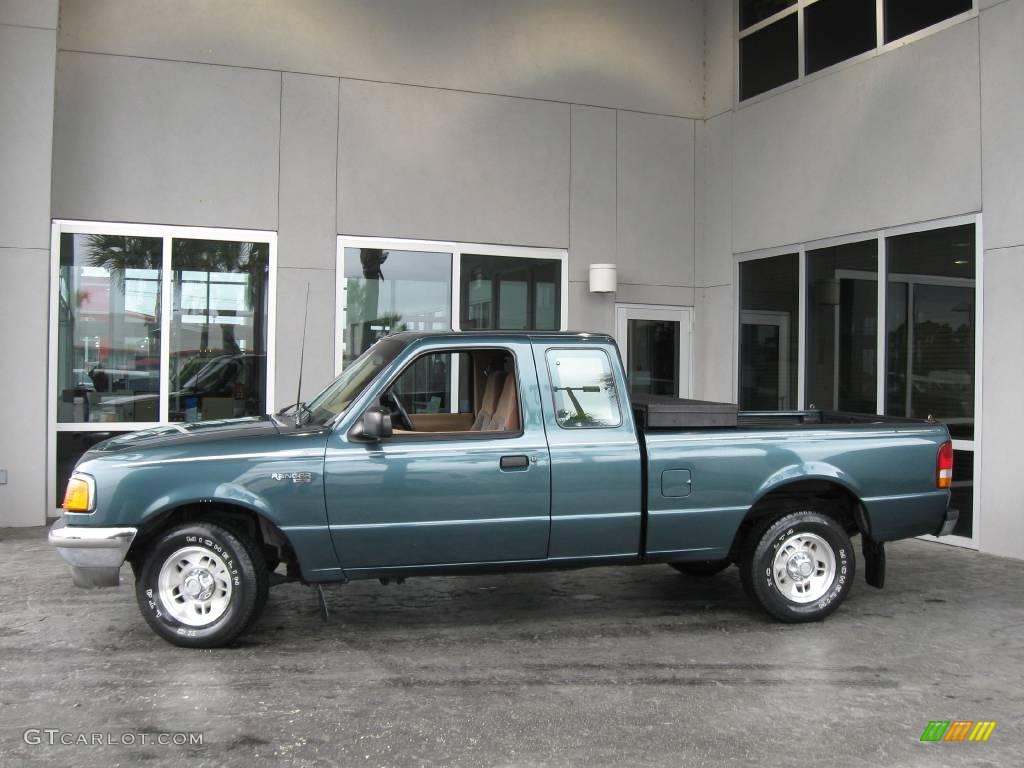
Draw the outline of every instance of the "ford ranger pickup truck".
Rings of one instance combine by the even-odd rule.
[[[84,453],[68,483],[63,513],[48,538],[69,565],[78,586],[116,586],[125,559],[133,567],[138,605],[152,630],[173,644],[205,648],[227,644],[251,627],[264,608],[270,584],[294,579],[309,584],[444,574],[662,563],[690,575],[711,575],[735,563],[748,596],[769,614],[785,622],[820,620],[835,610],[852,588],[856,566],[851,536],[860,535],[867,583],[884,584],[884,542],[952,530],[958,514],[949,506],[953,453],[948,430],[936,422],[829,412],[738,412],[734,406],[647,396],[632,403],[616,343],[607,335],[542,332],[406,332],[380,339],[313,399],[271,415],[171,425],[110,438]]]

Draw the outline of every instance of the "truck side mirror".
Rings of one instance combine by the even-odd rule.
[[[367,442],[376,442],[392,436],[393,432],[391,416],[379,407],[370,407],[356,423],[350,432],[350,437],[355,440]]]

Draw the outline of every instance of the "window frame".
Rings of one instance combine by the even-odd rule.
[[[799,0],[792,6],[784,9],[744,29],[739,29],[740,0],[733,0],[733,61],[734,67],[733,88],[733,108],[738,109],[758,102],[790,89],[912,43],[955,26],[965,21],[978,17],[980,13],[979,0],[971,0],[971,8],[920,30],[887,43],[885,41],[885,0],[875,0],[876,43],[874,47],[862,53],[835,63],[809,74],[806,70],[806,33],[803,13],[807,7],[815,4],[819,0]],[[798,77],[771,89],[745,99],[740,99],[740,40],[767,27],[791,14],[797,14]]]
[[[796,253],[798,257],[799,305],[798,315],[797,410],[806,409],[807,309],[807,251],[876,239],[878,260],[877,283],[876,414],[884,416],[886,404],[887,347],[886,338],[889,271],[887,238],[895,236],[949,228],[970,224],[974,225],[975,290],[974,347],[974,438],[970,440],[957,438],[952,440],[954,450],[974,453],[973,521],[971,537],[949,536],[941,538],[925,536],[921,538],[977,549],[980,541],[981,509],[983,411],[984,297],[984,264],[983,217],[980,212],[914,223],[735,254],[733,269],[733,338],[732,383],[734,396],[739,403],[739,347],[741,327],[741,298],[739,288],[740,265],[745,262]],[[934,278],[917,281],[922,283],[953,284],[961,278]]]
[[[217,240],[268,243],[268,261],[266,339],[267,366],[264,411],[269,413],[275,400],[274,387],[276,352],[277,256],[277,232],[268,230],[167,225],[61,219],[53,219],[51,223],[49,307],[47,398],[47,509],[58,509],[54,482],[57,464],[57,432],[128,432],[179,423],[168,421],[170,396],[169,383],[173,288],[172,281],[173,239]],[[60,261],[61,238],[63,234],[90,234],[162,238],[160,344],[160,380],[158,420],[145,422],[57,422],[57,410]]]
[[[559,331],[568,330],[568,253],[566,249],[528,246],[497,245],[465,242],[411,239],[370,236],[337,235],[334,349],[334,372],[336,377],[343,370],[344,334],[346,323],[344,253],[346,248],[378,248],[384,250],[404,250],[451,254],[451,331],[460,331],[461,313],[461,262],[463,254],[500,256],[513,258],[548,259],[559,261],[561,266]],[[474,331],[482,334],[488,331]],[[519,331],[525,334],[530,330]]]

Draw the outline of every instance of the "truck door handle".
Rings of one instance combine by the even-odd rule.
[[[500,462],[500,469],[504,471],[515,470],[524,470],[528,468],[529,460],[526,455],[511,455],[501,457]]]

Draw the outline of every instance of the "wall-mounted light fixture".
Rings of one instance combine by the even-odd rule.
[[[590,292],[595,293],[614,293],[617,289],[617,268],[615,264],[590,264],[589,273]]]

